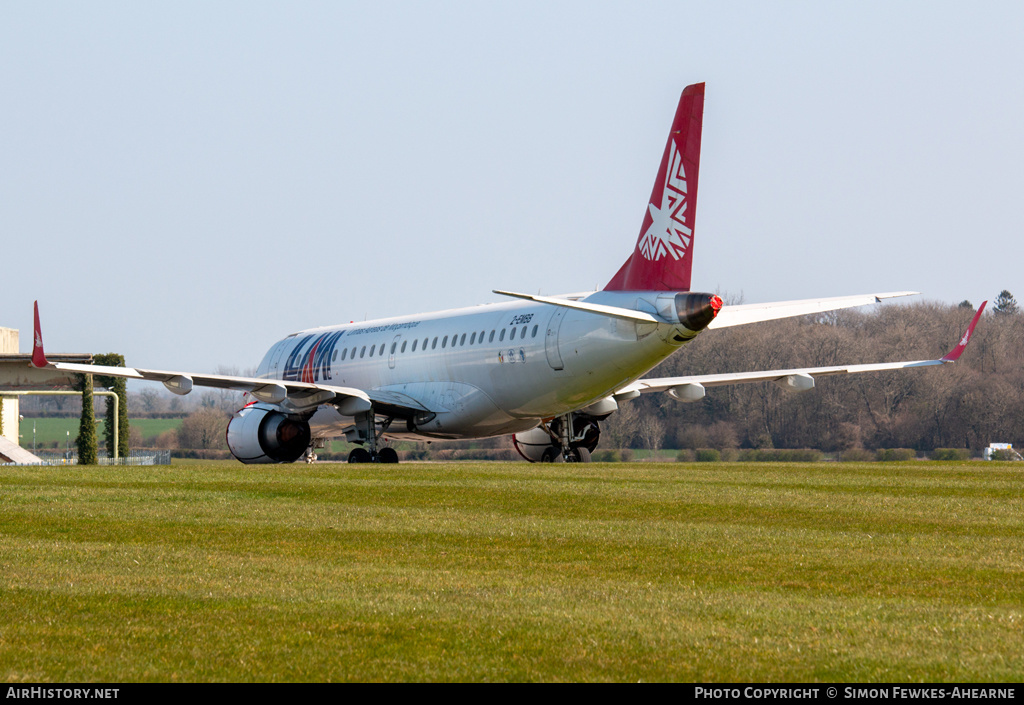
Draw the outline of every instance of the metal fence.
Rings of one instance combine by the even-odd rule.
[[[127,457],[112,458],[105,455],[98,456],[97,465],[171,465],[171,450],[156,450],[154,451],[130,451]],[[34,454],[42,461],[35,463],[3,463],[7,465],[57,466],[64,465],[78,465],[78,454],[76,450],[62,452],[46,451],[39,451]]]

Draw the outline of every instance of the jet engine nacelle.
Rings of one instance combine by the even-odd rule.
[[[311,437],[310,426],[306,420],[286,415],[272,406],[255,402],[239,410],[231,419],[227,428],[227,443],[232,454],[240,461],[247,464],[268,463],[290,463],[301,457],[309,445]]]
[[[543,427],[539,426],[528,431],[518,433],[513,436],[513,443],[520,455],[530,462],[542,462],[544,453],[548,449],[555,446],[555,442],[550,434]],[[597,420],[589,415],[576,412],[573,416],[573,433],[571,447],[575,448],[582,447],[593,453],[598,444],[600,435],[600,428]],[[548,427],[557,436],[560,431],[561,419],[557,418],[552,420]]]
[[[695,332],[700,332],[712,322],[723,306],[722,300],[718,295],[703,293],[677,293],[674,297],[675,314],[680,324],[689,330]]]

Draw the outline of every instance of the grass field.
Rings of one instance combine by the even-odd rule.
[[[341,465],[263,467],[197,464],[142,468],[0,468],[3,503],[0,512],[0,679],[11,681],[541,680],[682,681],[1021,681],[1024,670],[1024,469],[1010,463],[624,464],[543,467],[524,464],[405,464],[389,468]]]
[[[35,441],[38,448],[50,447],[55,441],[62,450],[68,443],[72,449],[79,432],[80,419],[76,418],[61,418],[45,417],[43,418],[25,418],[20,421],[21,447],[31,450],[33,442],[33,429],[35,429]],[[156,436],[165,431],[180,426],[183,419],[145,419],[130,419],[130,425],[139,428],[144,438]],[[101,439],[105,423],[104,416],[97,416],[97,434]]]

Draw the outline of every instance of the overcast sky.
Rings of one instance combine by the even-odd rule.
[[[927,300],[979,303],[1008,288],[1024,301],[1021,214],[1024,190],[1024,2],[524,2],[12,2],[0,2],[0,232],[4,278],[0,326],[21,328],[23,352],[31,346],[31,302],[38,298],[50,352],[122,352],[133,366],[203,372],[222,366],[254,367],[274,340],[301,328],[498,301],[493,288],[557,294],[603,287],[634,247],[679,93],[688,83],[707,82],[699,195],[696,213],[693,288],[743,295],[746,302],[903,290],[921,290]]]

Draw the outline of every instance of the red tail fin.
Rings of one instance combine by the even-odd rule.
[[[705,83],[698,83],[685,88],[681,96],[641,230],[634,252],[606,286],[605,290],[641,290],[690,291],[693,237],[697,192]]]

